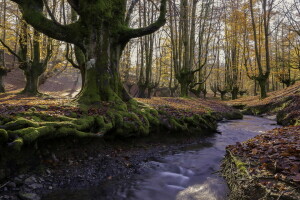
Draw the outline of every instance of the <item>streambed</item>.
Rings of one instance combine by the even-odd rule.
[[[87,189],[79,190],[63,190],[46,195],[43,199],[48,200],[62,200],[66,199],[81,200],[105,199],[128,200],[172,200],[176,199],[181,200],[225,200],[229,191],[226,183],[223,178],[219,176],[218,172],[220,168],[220,164],[225,154],[225,149],[227,145],[233,144],[244,141],[264,132],[278,127],[274,120],[250,116],[245,116],[243,120],[221,122],[218,129],[220,133],[206,138],[200,143],[165,152],[160,156],[146,162],[142,163],[139,171],[128,179],[116,178],[103,182],[96,186]]]

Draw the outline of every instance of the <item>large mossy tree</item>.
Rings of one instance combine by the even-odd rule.
[[[113,102],[130,100],[131,98],[125,89],[121,81],[119,73],[119,63],[123,50],[130,39],[144,36],[153,33],[165,24],[166,6],[166,0],[161,0],[160,14],[157,20],[146,27],[133,29],[128,26],[131,10],[127,11],[127,0],[69,0],[67,1],[79,16],[78,20],[70,24],[66,25],[59,24],[52,15],[51,20],[45,16],[43,11],[45,5],[43,0],[11,0],[19,5],[25,20],[37,30],[55,39],[73,44],[80,48],[83,51],[86,58],[86,76],[84,88],[79,98],[79,103],[87,105],[95,104],[101,101],[108,101]]]

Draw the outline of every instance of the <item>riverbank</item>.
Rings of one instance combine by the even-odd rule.
[[[278,128],[261,135],[242,143],[238,143],[227,147],[227,153],[223,162],[222,171],[226,179],[231,190],[229,198],[231,200],[237,199],[250,200],[254,199],[279,200],[300,200],[300,148],[299,144],[300,138],[300,126],[295,126],[293,127]]]
[[[286,127],[272,130],[242,143],[227,147],[227,153],[223,162],[222,172],[225,177],[232,192],[228,199],[243,199],[247,200],[258,199],[275,200],[282,199],[295,200],[300,199],[300,139],[300,83],[280,91],[274,92],[269,94],[268,98],[261,100],[256,97],[248,97],[229,102],[230,105],[236,108],[243,109],[243,114],[260,115],[276,115],[277,123]]]
[[[297,83],[294,85],[279,91],[269,93],[267,98],[261,100],[258,96],[247,97],[227,102],[229,106],[242,110],[243,114],[247,114],[259,116],[266,115],[277,115],[277,122],[282,125],[286,126],[291,125],[300,125],[300,83]]]
[[[167,138],[182,138],[178,141],[192,140],[195,136],[201,140],[205,135],[216,131],[218,121],[224,119],[239,119],[243,117],[238,111],[218,102],[195,99],[169,98],[156,98],[152,100],[134,100],[135,109],[131,108],[132,103],[126,108],[128,112],[117,106],[105,103],[99,108],[94,108],[87,110],[83,110],[75,106],[69,101],[65,99],[54,99],[48,96],[38,98],[30,98],[17,94],[5,94],[1,100],[0,113],[0,135],[1,144],[0,177],[1,181],[0,191],[14,194],[13,199],[22,190],[27,194],[40,189],[60,187],[61,186],[54,183],[52,187],[46,184],[41,187],[41,183],[45,178],[40,179],[29,176],[18,177],[19,174],[25,174],[35,171],[48,174],[53,174],[46,171],[50,167],[58,167],[57,173],[64,167],[68,168],[75,163],[74,172],[72,176],[77,177],[76,172],[80,174],[81,169],[75,170],[77,162],[85,162],[90,164],[91,160],[97,160],[98,164],[108,162],[111,170],[109,177],[118,174],[118,169],[125,168],[131,170],[131,164],[119,163],[123,158],[121,153],[126,145],[132,141],[141,142],[134,139],[152,138],[154,143],[159,143],[158,148],[164,148],[163,141]],[[107,150],[107,142],[121,140],[127,141],[120,150],[113,148],[114,142],[109,143],[108,148],[113,150]],[[134,160],[138,163],[150,156],[152,150]],[[90,146],[94,146],[93,151],[98,152],[96,156],[88,150]],[[106,177],[105,172],[94,179],[96,180]],[[20,189],[19,183],[25,183],[24,189]],[[80,157],[75,156],[73,160],[67,158],[75,154]],[[79,176],[74,182],[81,182]],[[87,152],[81,157],[79,152]],[[58,178],[56,182],[66,182]],[[152,149],[149,145],[143,143],[147,148]],[[60,158],[60,152],[66,157]],[[111,155],[115,155],[116,159],[111,159]],[[66,160],[60,165],[60,160]],[[136,111],[137,106],[141,111]],[[107,159],[104,155],[109,155]]]

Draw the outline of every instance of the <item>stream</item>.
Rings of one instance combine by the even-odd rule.
[[[159,159],[155,159],[141,164],[141,172],[135,175],[128,180],[117,179],[110,180],[96,187],[78,191],[65,191],[58,194],[51,194],[45,199],[50,200],[96,200],[100,199],[129,200],[221,200],[225,200],[229,190],[226,183],[222,177],[217,173],[220,169],[220,164],[225,154],[225,150],[226,146],[247,140],[274,128],[279,127],[274,120],[250,116],[245,116],[243,120],[228,121],[219,123],[218,134],[205,138],[201,144],[193,145],[173,151],[164,153]]]

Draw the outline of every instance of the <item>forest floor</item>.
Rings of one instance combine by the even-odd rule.
[[[270,93],[268,98],[261,100],[256,97],[248,97],[229,102],[230,105],[239,108],[244,109],[243,113],[258,115],[272,115],[276,114],[278,123],[284,125],[284,127],[275,129],[244,142],[227,147],[227,153],[223,163],[223,173],[232,191],[230,199],[242,198],[246,200],[255,199],[271,199],[278,200],[291,199],[293,200],[300,199],[300,84],[295,85],[280,91]]]

